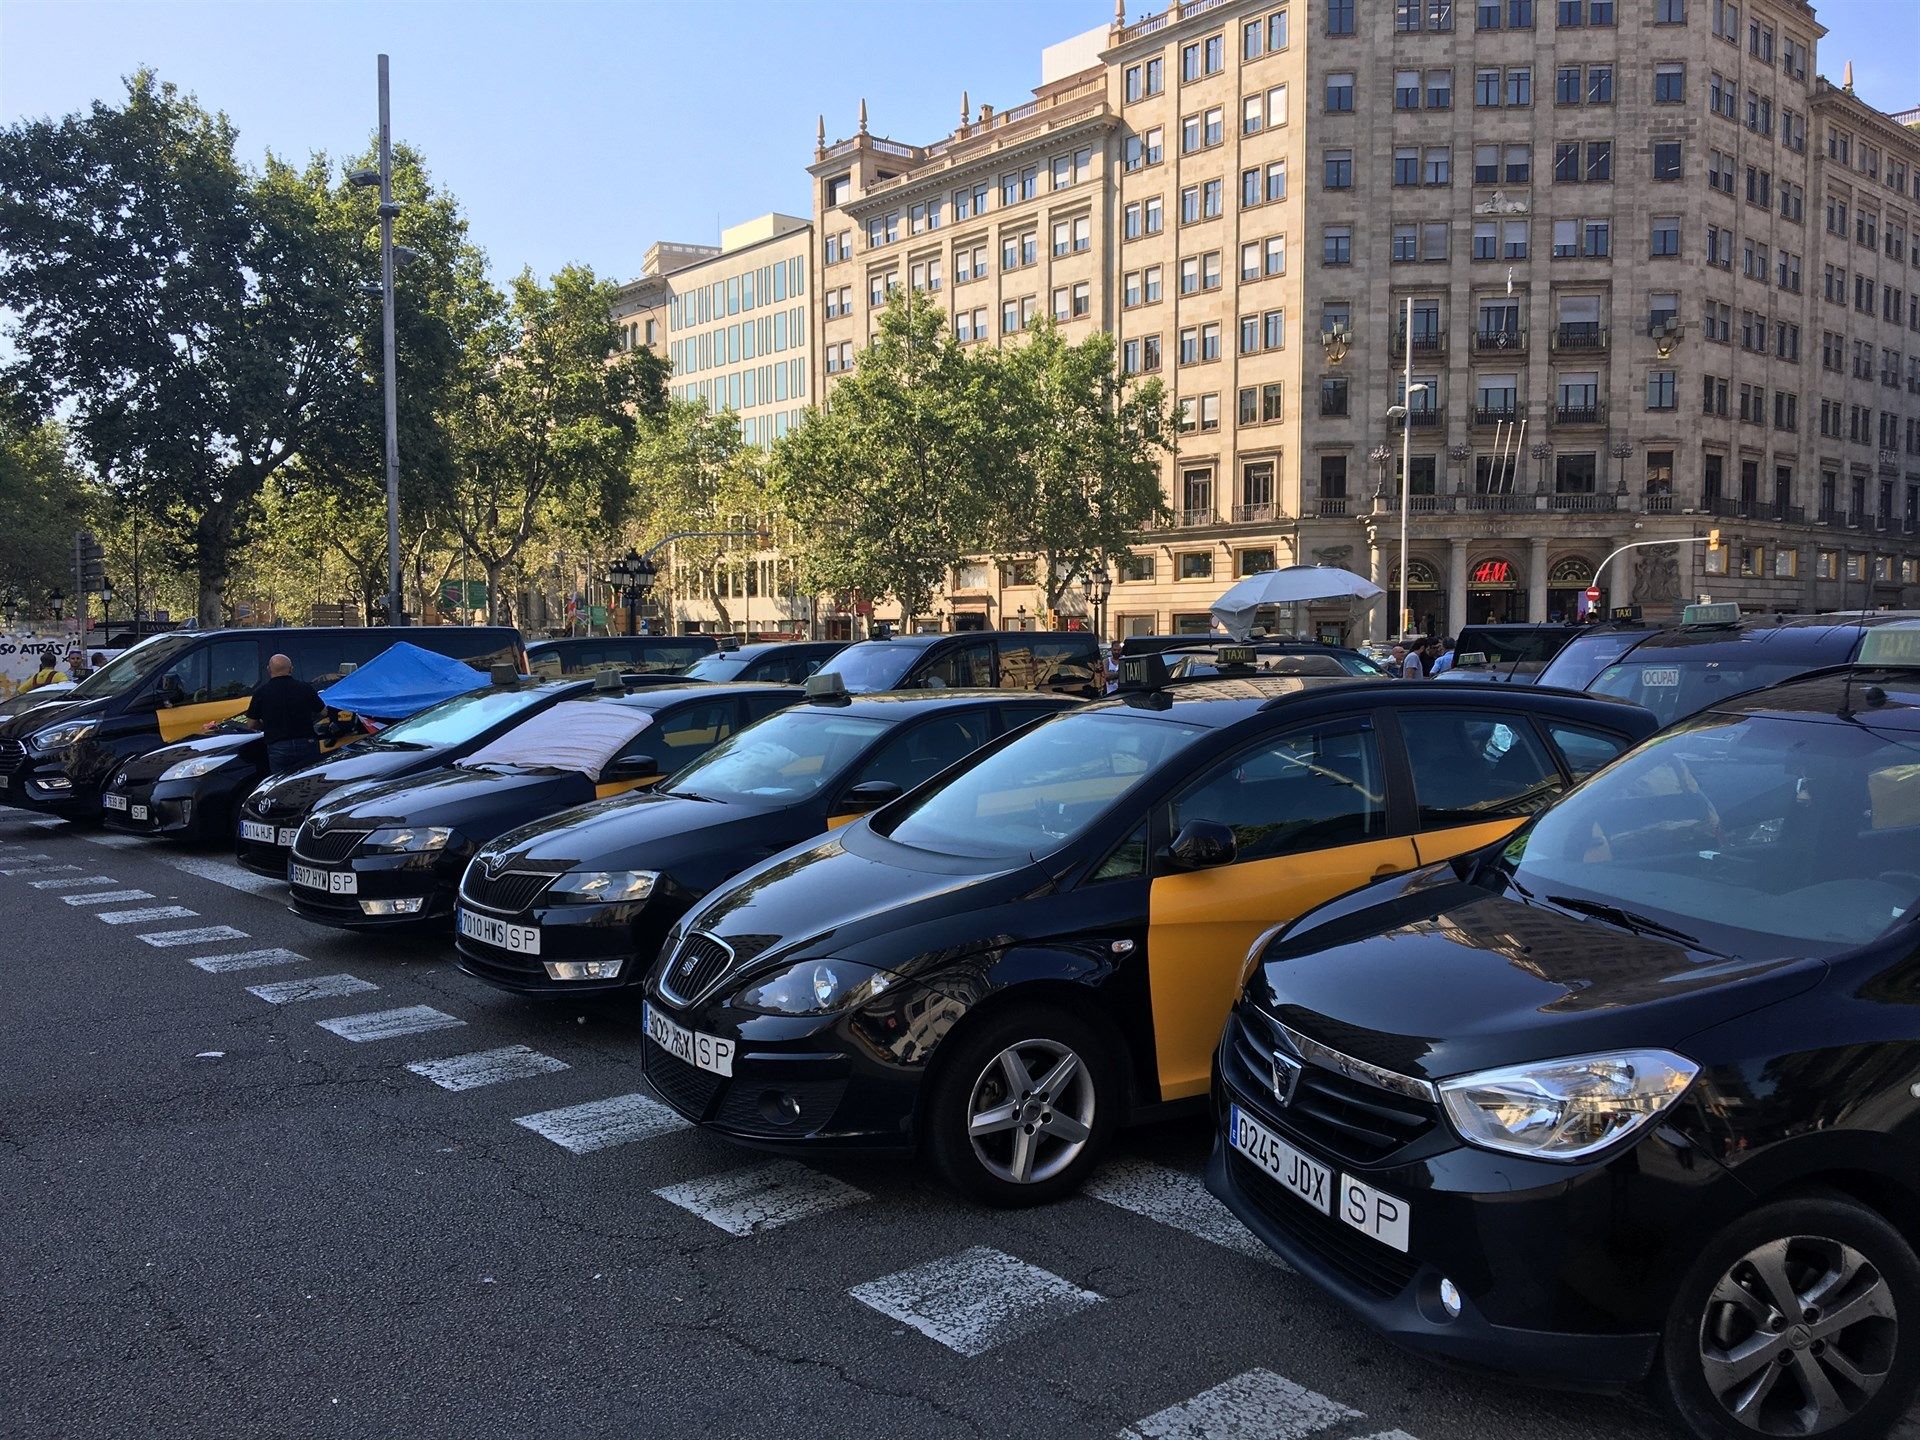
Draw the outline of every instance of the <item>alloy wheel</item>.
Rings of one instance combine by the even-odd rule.
[[[975,1156],[984,1168],[1001,1180],[1020,1185],[1038,1183],[1061,1173],[1086,1148],[1092,1133],[1096,1099],[1093,1079],[1084,1061],[1073,1049],[1053,1039],[1033,1038],[1012,1043],[987,1062],[973,1084],[967,1107],[968,1135]]]
[[[1821,1236],[1792,1236],[1761,1244],[1733,1263],[1710,1292],[1701,1321],[1698,1351],[1706,1386],[1731,1419],[1759,1435],[1816,1436],[1840,1426],[1868,1403],[1887,1381],[1898,1349],[1898,1315],[1890,1283],[1861,1252],[1842,1242]]]

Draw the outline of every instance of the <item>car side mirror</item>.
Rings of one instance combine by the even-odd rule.
[[[173,703],[163,690],[156,688],[145,691],[131,699],[128,704],[129,711],[134,713],[155,712]]]
[[[843,795],[835,808],[838,814],[865,814],[877,809],[900,797],[904,792],[901,786],[894,782],[882,780],[872,780],[856,784]]]
[[[654,755],[636,755],[614,759],[602,771],[602,781],[629,781],[656,778],[661,774],[660,762]]]
[[[1168,857],[1177,869],[1196,870],[1232,864],[1236,860],[1237,848],[1233,830],[1221,822],[1197,818],[1186,823],[1175,836],[1168,848]]]

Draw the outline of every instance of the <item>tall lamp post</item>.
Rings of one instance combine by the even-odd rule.
[[[110,638],[110,608],[114,593],[111,581],[103,577],[100,591],[102,603],[102,618],[101,627],[105,638]]]
[[[1105,607],[1113,584],[1112,577],[1103,564],[1098,564],[1083,576],[1083,585],[1087,599],[1093,611],[1095,629],[1102,643],[1106,642],[1105,619]]]
[[[378,55],[378,170],[355,170],[348,175],[348,183],[356,187],[378,186],[381,245],[379,290],[381,295],[388,557],[387,623],[395,625],[405,624],[402,602],[399,524],[399,473],[395,349],[395,246],[393,242],[393,223],[401,208],[393,201],[389,75],[389,56]]]
[[[627,635],[637,635],[638,610],[653,590],[659,569],[651,558],[630,549],[626,556],[611,562],[608,568],[609,584],[624,591],[627,611]]]

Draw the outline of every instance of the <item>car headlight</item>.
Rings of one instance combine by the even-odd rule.
[[[1449,1117],[1466,1142],[1486,1149],[1556,1161],[1573,1161],[1590,1155],[1643,1127],[1682,1096],[1696,1075],[1699,1067],[1683,1057],[1659,1050],[1636,1050],[1533,1062],[1460,1076],[1437,1084]]]
[[[99,723],[93,719],[56,724],[35,732],[30,738],[30,743],[36,751],[51,751],[74,744],[92,734]]]
[[[439,851],[445,848],[454,834],[450,827],[416,826],[377,828],[366,836],[359,848],[365,853],[411,853]]]
[[[828,1014],[854,1008],[880,995],[894,983],[896,977],[874,967],[833,959],[803,961],[766,976],[740,992],[732,1002],[740,1007],[771,1014],[800,1015]]]
[[[197,757],[174,764],[161,773],[158,778],[159,782],[166,782],[196,778],[209,774],[227,763],[231,757],[223,755]]]
[[[644,900],[651,895],[659,878],[658,872],[636,870],[611,872],[569,872],[561,874],[548,888],[547,895],[562,903],[594,903]]]

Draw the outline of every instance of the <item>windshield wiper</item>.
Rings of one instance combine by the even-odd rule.
[[[1673,940],[1710,954],[1725,958],[1724,953],[1707,947],[1695,936],[1614,904],[1558,895],[1549,895],[1545,898],[1552,904],[1608,922],[1631,932]]]

